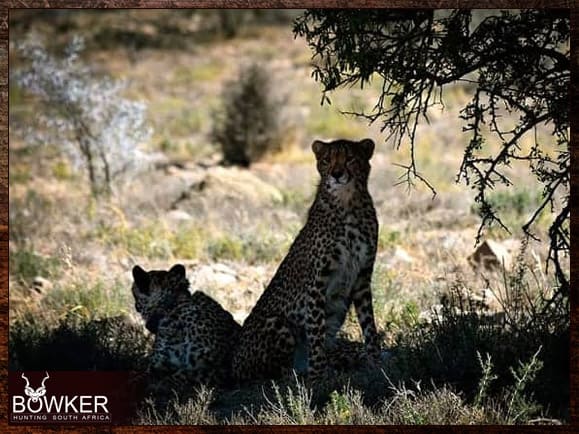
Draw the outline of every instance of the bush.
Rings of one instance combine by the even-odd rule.
[[[511,422],[518,422],[530,415],[533,404],[530,400],[519,402],[523,387],[533,392],[533,399],[555,416],[563,418],[568,417],[569,398],[569,309],[546,301],[545,288],[535,288],[538,283],[524,265],[515,274],[504,277],[504,288],[495,291],[504,310],[503,315],[493,315],[481,309],[480,302],[462,297],[465,289],[459,285],[451,289],[449,294],[443,297],[441,314],[434,317],[432,324],[423,324],[411,330],[405,330],[399,334],[386,370],[387,374],[399,381],[420,380],[433,381],[439,384],[450,384],[459,389],[469,401],[481,402],[483,393],[509,403],[505,404],[505,418]],[[487,362],[481,362],[480,354],[486,354]],[[481,385],[481,374],[487,378]],[[490,365],[492,358],[492,376]],[[519,416],[521,408],[524,414]]]
[[[41,105],[33,127],[26,125],[19,131],[31,142],[41,144],[53,144],[68,157],[74,168],[86,172],[94,196],[111,193],[115,183],[131,172],[144,166],[147,157],[138,147],[150,137],[150,130],[146,124],[146,108],[144,104],[121,97],[124,86],[122,82],[106,77],[97,77],[90,68],[78,60],[84,45],[82,38],[74,38],[67,47],[62,58],[53,57],[41,43],[30,40],[18,45],[18,52],[27,62],[27,66],[14,75],[17,84],[23,89],[37,97]]]
[[[281,122],[280,123],[281,103],[279,98],[275,96],[270,71],[258,64],[252,64],[242,69],[238,77],[226,84],[222,94],[222,109],[215,114],[212,135],[214,141],[221,146],[225,163],[247,167],[253,162],[262,158],[265,154],[280,151],[282,147]]]

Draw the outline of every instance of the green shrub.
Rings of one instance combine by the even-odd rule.
[[[542,348],[538,350],[527,363],[519,361],[519,365],[516,370],[511,367],[510,371],[515,381],[513,385],[508,388],[504,398],[507,403],[507,421],[514,423],[528,420],[530,416],[538,413],[542,408],[533,401],[532,394],[526,394],[527,390],[531,387],[533,382],[543,367],[543,362],[537,358]]]
[[[241,240],[236,237],[232,237],[227,235],[222,235],[208,243],[207,250],[210,257],[215,260],[223,259],[232,260],[241,260],[244,256],[244,246]]]
[[[206,242],[207,232],[204,228],[194,225],[183,225],[174,230],[156,222],[147,224],[137,227],[130,227],[123,221],[118,222],[106,223],[101,222],[97,227],[94,236],[107,246],[121,248],[131,255],[137,257],[144,257],[154,259],[160,258],[167,259],[172,257],[182,259],[196,259],[203,255]]]
[[[52,173],[55,178],[61,181],[69,180],[73,178],[73,174],[70,166],[66,160],[60,160],[55,163],[52,167]]]
[[[169,232],[165,237],[169,239],[171,251],[174,257],[180,259],[196,259],[202,256],[209,236],[208,230],[200,226],[194,225],[185,225],[180,227],[175,231]]]
[[[367,134],[367,126],[363,123],[351,116],[345,115],[337,109],[332,107],[322,107],[318,106],[312,107],[311,114],[306,121],[305,126],[309,134],[320,137],[338,137],[352,139],[356,139]]]
[[[315,422],[315,411],[312,407],[312,392],[303,382],[295,381],[295,387],[287,387],[283,393],[277,384],[273,383],[273,387],[274,395],[273,399],[266,398],[267,404],[262,410],[258,416],[261,423],[270,424],[289,424],[296,425],[311,424]]]
[[[526,189],[516,189],[514,190],[498,191],[489,196],[489,203],[499,212],[513,212],[518,216],[522,216],[534,210],[539,204],[541,199],[540,191],[530,191]]]
[[[307,210],[312,200],[312,198],[301,190],[295,189],[281,189],[282,199],[281,203],[277,202],[273,205],[282,205],[285,209],[289,209],[297,213],[302,214]]]
[[[44,278],[57,276],[61,260],[57,258],[48,256],[49,257],[42,256],[31,250],[26,248],[11,251],[9,257],[10,272],[11,276],[15,279],[29,283],[37,276],[46,277]]]
[[[388,423],[410,425],[441,424],[457,424],[472,423],[473,419],[470,414],[468,407],[460,396],[451,390],[444,386],[433,390],[422,391],[419,384],[417,384],[416,390],[407,389],[404,385],[394,388],[395,393],[392,398],[385,401],[383,412],[383,417]]]
[[[49,321],[51,316],[65,317],[70,315],[85,319],[97,319],[126,313],[126,309],[130,304],[131,294],[129,286],[119,281],[114,282],[94,281],[82,279],[65,286],[57,285],[45,295],[41,302],[42,315]]]
[[[332,391],[329,397],[329,401],[325,406],[321,415],[321,419],[318,423],[342,425],[351,424],[357,425],[368,424],[381,424],[380,418],[373,409],[364,403],[363,394],[360,390],[354,389],[347,384],[342,391]]]
[[[273,153],[282,149],[282,135],[280,119],[281,103],[275,96],[275,91],[270,72],[264,67],[258,64],[252,64],[242,69],[238,77],[226,84],[222,94],[222,109],[215,113],[212,135],[215,142],[220,145],[225,163],[247,167],[253,162],[258,160],[268,153]]]
[[[288,250],[291,242],[291,237],[279,236],[271,232],[260,231],[258,234],[245,235],[243,238],[244,252],[244,257],[247,262],[251,264],[275,261],[281,261]]]
[[[283,255],[287,250],[288,246],[285,240],[267,233],[253,234],[246,233],[246,234],[237,235],[226,233],[222,233],[206,241],[206,252],[208,257],[213,260],[233,260],[238,261],[242,260],[250,264],[269,262],[273,260],[280,260]]]
[[[524,188],[512,188],[510,189],[500,190],[489,194],[488,202],[508,228],[515,230],[520,228],[527,220],[531,216],[533,211],[538,207],[542,200],[542,195],[540,190],[535,191]],[[489,234],[498,238],[503,238],[509,234],[498,226],[490,228]],[[475,203],[471,205],[471,212],[477,214],[482,217],[485,212],[479,203]],[[540,215],[538,222],[544,225],[549,221],[548,214],[549,213],[545,212]]]
[[[391,303],[390,302],[389,310],[381,312],[381,318],[384,322],[386,330],[394,330],[398,331],[403,330],[411,330],[416,328],[419,324],[419,309],[417,303],[414,301],[408,301],[400,305]]]
[[[379,231],[378,242],[378,249],[383,250],[394,246],[399,243],[402,237],[400,231],[392,231],[385,229],[381,228]]]

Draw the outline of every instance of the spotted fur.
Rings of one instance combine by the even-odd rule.
[[[137,265],[133,269],[134,282],[132,288],[136,308],[146,323],[146,328],[156,336],[149,364],[150,385],[153,391],[181,390],[185,387],[200,383],[218,385],[230,379],[231,345],[237,338],[240,327],[229,312],[225,311],[218,302],[200,291],[190,293],[185,268],[178,263],[168,271],[160,270],[145,271]]]
[[[256,378],[277,376],[292,368],[316,378],[325,373],[327,366],[327,351],[334,347],[336,335],[344,321],[349,307],[353,303],[364,335],[367,354],[372,363],[379,361],[380,347],[373,312],[370,284],[377,247],[378,224],[375,209],[367,187],[374,144],[372,140],[366,139],[359,142],[340,140],[328,143],[316,141],[311,145],[317,161],[317,169],[321,177],[315,200],[309,211],[306,224],[298,235],[270,283],[244,323],[232,363],[234,377],[242,381]]]

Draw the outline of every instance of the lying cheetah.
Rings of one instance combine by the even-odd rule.
[[[149,364],[150,390],[159,393],[180,390],[192,384],[199,383],[218,385],[228,381],[230,374],[231,352],[231,343],[236,340],[240,327],[231,314],[226,311],[213,299],[200,291],[190,294],[184,266],[177,263],[168,271],[155,270],[147,272],[137,265],[132,270],[134,281],[132,288],[136,309],[145,321],[147,330],[156,335]]]
[[[374,142],[368,138],[359,142],[339,140],[328,143],[315,141],[312,146],[321,179],[314,202],[309,211],[306,224],[300,232],[270,283],[245,321],[233,356],[232,369],[234,376],[240,381],[258,378],[277,376],[292,368],[314,379],[324,374],[327,366],[326,350],[333,349],[337,332],[341,327],[352,301],[364,335],[367,354],[372,364],[378,363],[380,355],[380,344],[374,320],[370,285],[377,245],[378,225],[376,214],[367,186],[370,169],[369,161],[374,151]]]

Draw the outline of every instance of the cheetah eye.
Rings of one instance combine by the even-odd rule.
[[[321,164],[324,165],[329,165],[330,161],[330,159],[328,158],[322,158],[320,161]]]

